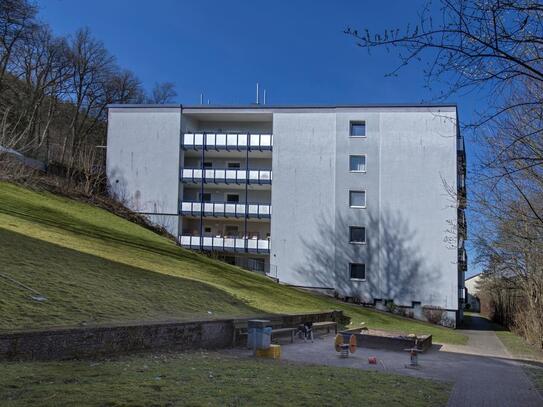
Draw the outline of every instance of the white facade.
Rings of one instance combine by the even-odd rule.
[[[412,314],[423,317],[422,307],[442,308],[449,319],[455,320],[461,307],[466,258],[463,246],[465,233],[463,209],[465,204],[465,157],[458,129],[456,106],[421,106],[289,107],[129,106],[110,106],[108,140],[108,176],[112,191],[133,209],[149,216],[152,221],[163,225],[187,248],[212,251],[228,262],[268,274],[286,284],[334,290],[340,297],[383,307],[392,302]]]

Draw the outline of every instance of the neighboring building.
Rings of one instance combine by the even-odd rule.
[[[479,285],[481,281],[481,274],[477,274],[465,279],[466,299],[466,303],[469,304],[469,311],[480,312]]]
[[[339,296],[382,307],[390,301],[422,317],[421,306],[440,307],[451,322],[461,317],[466,260],[464,248],[465,230],[465,152],[457,121],[457,108],[453,105],[275,107],[260,105],[233,107],[162,105],[113,105],[109,107],[107,170],[112,192],[134,210],[147,215],[152,221],[165,227],[183,247],[214,252],[225,261],[275,277],[281,282],[299,286],[336,290]]]

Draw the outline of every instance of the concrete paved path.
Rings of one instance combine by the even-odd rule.
[[[405,367],[409,362],[409,353],[360,348],[346,359],[340,359],[333,347],[333,335],[316,338],[314,342],[297,341],[293,344],[287,343],[282,344],[282,359],[294,362],[355,368],[388,372],[430,379],[444,380],[454,383],[448,406],[453,407],[459,406],[466,407],[476,406],[503,407],[519,406],[526,407],[543,407],[543,398],[535,388],[522,369],[523,361],[513,360],[490,326],[485,325],[486,320],[473,318],[473,325],[461,331],[470,338],[466,346],[434,345],[432,349],[419,356],[420,367],[416,369]],[[239,356],[250,355],[247,350],[236,349],[231,351]],[[376,356],[378,360],[377,366],[368,364],[368,356]]]
[[[522,362],[514,360],[505,347],[496,335],[493,326],[484,317],[472,316],[469,320],[469,326],[459,330],[469,337],[467,346],[446,346],[442,347],[443,352],[477,355],[490,361],[483,366],[478,362],[473,362],[471,368],[462,370],[462,374],[457,377],[448,405],[452,407],[461,406],[543,406],[543,398],[526,375],[522,368]]]

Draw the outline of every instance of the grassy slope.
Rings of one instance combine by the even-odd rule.
[[[336,367],[304,366],[262,360],[234,359],[213,353],[191,353],[185,354],[138,355],[111,360],[90,362],[81,361],[49,363],[8,363],[0,365],[0,397],[3,406],[53,405],[58,406],[118,406],[122,405],[139,406],[159,405],[266,406],[312,406],[317,405],[362,406],[440,406],[446,404],[451,388],[450,384],[403,376]]]
[[[26,328],[77,324],[86,321],[91,323],[197,317],[243,316],[267,313],[289,313],[341,309],[350,317],[355,325],[365,321],[370,327],[408,332],[433,334],[436,342],[464,344],[467,337],[452,330],[376,312],[276,284],[266,278],[179,248],[172,242],[152,232],[95,207],[46,193],[39,193],[6,183],[0,183],[0,261],[2,272],[34,288],[50,299],[44,303],[37,303],[28,299],[28,292],[15,288],[0,279],[0,329]]]

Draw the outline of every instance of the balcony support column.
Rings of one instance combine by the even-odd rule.
[[[244,247],[246,254],[248,251],[248,195],[249,173],[249,154],[251,135],[247,134],[246,158],[246,165],[245,188],[245,201],[244,232]]]
[[[205,176],[204,169],[205,151],[206,139],[206,134],[204,131],[203,136],[201,159],[201,168],[200,191],[200,225],[199,223],[200,231],[200,250],[203,250],[203,227],[204,205],[204,180]]]

